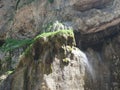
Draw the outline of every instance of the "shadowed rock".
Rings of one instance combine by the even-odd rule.
[[[77,35],[76,38],[77,36],[77,41],[81,43],[79,44],[82,44],[83,47],[91,46],[102,42],[113,37],[119,33],[120,31],[120,18],[119,17],[109,22],[105,23],[101,25],[88,30],[89,31],[80,34],[80,33],[75,35]],[[79,41],[78,39],[79,37]]]

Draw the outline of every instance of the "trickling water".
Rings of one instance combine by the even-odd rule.
[[[87,70],[90,74],[92,79],[94,80],[95,78],[95,71],[94,71],[92,66],[89,62],[89,60],[84,52],[83,52],[79,50],[76,51],[78,52],[74,52],[76,56],[79,56],[82,61],[83,59],[83,63],[84,63]],[[74,50],[73,49],[73,51],[74,51]]]
[[[95,72],[90,62],[89,63],[89,58],[87,58],[86,54],[82,52],[84,55],[85,60],[83,61],[85,62],[87,71],[90,73],[91,77],[93,80],[94,82],[94,80],[96,76],[95,77]]]

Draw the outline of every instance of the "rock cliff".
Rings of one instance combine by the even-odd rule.
[[[8,77],[2,84],[0,88],[0,90],[71,90],[76,89],[84,90],[84,78],[85,74],[86,58],[85,54],[75,47],[75,43],[74,36],[73,32],[70,30],[62,30],[56,32],[43,34],[39,36],[36,37],[34,43],[29,47],[27,49],[23,54],[24,55],[21,55],[19,64],[14,73],[9,76]],[[79,82],[78,80],[79,78]]]
[[[25,46],[17,48],[12,51],[6,52],[0,51],[0,81],[3,81],[0,85],[0,90],[120,90],[120,52],[119,48],[120,40],[120,0],[0,0],[0,47],[2,47],[5,43],[8,38],[13,39],[19,40],[29,39],[33,39],[34,41],[30,46],[25,45]],[[2,75],[3,73],[14,69],[15,71],[7,77],[8,74]],[[47,34],[41,34],[45,32]],[[71,28],[73,31],[72,33]]]

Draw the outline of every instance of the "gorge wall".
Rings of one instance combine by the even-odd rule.
[[[34,39],[35,41],[30,46],[26,46],[18,48],[12,51],[7,52],[0,51],[0,90],[120,90],[120,31],[120,0],[8,0],[0,0],[0,48],[8,38],[13,39],[21,40],[28,39]],[[38,35],[45,32],[53,32],[49,34],[48,33],[48,37],[43,35],[42,37]],[[4,73],[10,70],[16,70],[8,76]],[[67,31],[61,34],[61,32],[53,34],[55,32],[60,31],[65,30]],[[67,30],[69,31],[73,30],[72,36]],[[76,40],[76,45],[74,44]],[[27,51],[27,55],[25,54]]]

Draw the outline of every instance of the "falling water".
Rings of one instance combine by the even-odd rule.
[[[76,56],[79,56],[81,61],[83,61],[83,63],[84,63],[87,70],[90,74],[93,80],[95,79],[95,71],[94,71],[92,66],[89,62],[89,60],[86,55],[85,53],[80,50],[77,50],[77,53],[76,51],[74,52]]]

